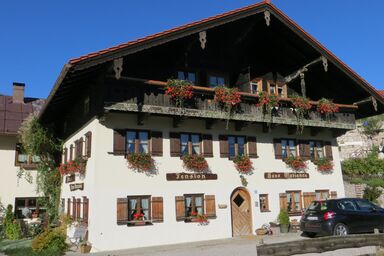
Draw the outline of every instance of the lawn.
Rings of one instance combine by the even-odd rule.
[[[29,239],[21,239],[23,240],[18,240],[14,241],[10,240],[6,240],[0,241],[0,252],[1,252],[9,256],[38,256],[32,250],[31,246],[31,242],[33,242]]]

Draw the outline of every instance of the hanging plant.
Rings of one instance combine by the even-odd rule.
[[[84,173],[86,168],[86,163],[87,161],[82,158],[76,158],[76,159],[72,161],[68,161],[67,163],[61,163],[59,167],[59,171],[62,176],[67,175],[69,175],[79,173]]]
[[[155,164],[153,159],[150,154],[146,153],[132,153],[127,155],[127,159],[129,166],[129,168],[133,169],[139,172],[149,172],[154,170],[155,168]]]
[[[300,134],[303,132],[304,126],[303,120],[308,113],[312,106],[309,99],[301,96],[295,96],[291,98],[292,105],[294,109],[297,120],[297,133]]]
[[[306,171],[308,167],[306,162],[303,160],[297,157],[292,157],[292,156],[288,158],[287,157],[286,162],[285,160],[286,164],[291,170],[296,171]]]
[[[209,169],[208,164],[205,158],[201,155],[186,155],[182,157],[183,162],[183,166],[187,169],[191,171],[200,172],[208,171]]]
[[[324,157],[314,161],[314,163],[317,167],[317,170],[323,172],[329,172],[333,170],[334,169],[334,165],[332,161],[329,159]]]
[[[227,112],[227,118],[226,129],[228,129],[229,125],[229,121],[233,113],[234,107],[238,105],[241,101],[241,96],[238,90],[238,88],[229,88],[225,86],[219,86],[215,88],[215,92],[214,101],[223,109]]]
[[[248,156],[244,155],[240,156],[236,156],[233,160],[233,161],[238,172],[242,174],[252,174],[253,168],[252,162]]]
[[[339,112],[339,107],[334,103],[330,100],[323,98],[319,100],[317,106],[317,111],[322,114],[328,115]]]
[[[275,95],[264,92],[260,92],[259,95],[259,102],[255,105],[260,108],[261,108],[264,116],[268,116],[270,120],[268,123],[268,124],[272,123],[272,112],[274,108],[278,108],[280,99]]]
[[[170,95],[172,101],[174,101],[176,107],[183,107],[185,101],[191,99],[193,96],[193,88],[191,82],[185,80],[171,79],[169,79],[166,86],[165,93],[166,95]]]

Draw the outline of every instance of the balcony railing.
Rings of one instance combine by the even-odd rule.
[[[107,98],[105,110],[112,111],[141,112],[175,116],[196,117],[214,119],[227,119],[228,113],[220,108],[213,100],[214,94],[214,90],[210,88],[194,86],[194,95],[193,99],[187,102],[183,108],[176,107],[168,95],[164,95],[164,90],[165,82],[132,78],[122,78],[130,82],[123,85],[111,85],[111,91]],[[272,111],[272,117],[264,114],[261,108],[256,107],[258,96],[253,94],[241,92],[242,101],[230,117],[230,120],[256,122],[263,122],[292,125],[299,124],[294,111],[291,107],[290,99],[282,99],[280,107]],[[357,107],[353,105],[348,105],[338,104],[340,111],[327,117],[317,112],[315,108],[311,109],[308,114],[302,121],[303,126],[322,127],[345,129],[355,129],[355,116],[353,112]],[[315,106],[318,102],[310,102]]]

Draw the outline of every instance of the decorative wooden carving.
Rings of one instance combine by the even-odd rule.
[[[377,105],[378,107],[376,99],[372,96],[371,98],[374,109],[377,113],[377,110],[378,112]]]
[[[270,12],[267,10],[264,11],[264,16],[266,23],[267,26],[270,26],[271,17],[270,16]]]
[[[264,178],[267,179],[308,179],[310,174],[306,173],[286,172],[267,172],[265,173],[264,174]]]
[[[113,66],[115,73],[115,77],[117,80],[120,79],[123,68],[123,58],[119,58],[114,60],[114,68]]]
[[[323,55],[321,58],[323,63],[324,71],[327,72],[328,70],[328,61]]]
[[[304,73],[300,73],[300,76],[301,82],[300,82],[302,94],[303,97],[306,97],[306,93],[305,80],[305,75]]]
[[[199,32],[199,39],[201,46],[201,47],[204,51],[206,44],[207,41],[206,36],[206,31],[203,31]]]
[[[177,181],[196,180],[217,180],[217,174],[207,173],[167,173],[166,175],[166,179],[169,181]]]

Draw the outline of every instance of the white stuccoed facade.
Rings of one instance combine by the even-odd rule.
[[[20,167],[16,166],[15,167],[16,145],[18,141],[17,136],[13,135],[0,135],[0,168],[1,172],[0,179],[0,201],[5,208],[10,203],[14,208],[15,202],[15,198],[26,197],[37,197],[38,195],[36,191],[36,170],[25,170],[25,174],[30,175],[32,179],[32,183],[27,182],[26,177],[18,177],[18,172]]]
[[[246,189],[251,197],[251,205],[253,232],[263,224],[275,220],[280,210],[279,199],[279,193],[284,193],[288,190],[298,190],[302,192],[314,192],[320,190],[336,191],[338,197],[344,197],[344,188],[336,140],[332,137],[330,130],[326,130],[315,137],[310,137],[308,129],[301,135],[288,135],[286,127],[277,127],[270,133],[263,133],[261,127],[253,124],[246,127],[241,131],[225,130],[225,122],[220,122],[210,130],[206,130],[204,121],[197,119],[188,119],[177,128],[172,128],[172,118],[150,116],[142,126],[138,126],[136,114],[113,114],[109,113],[103,122],[95,118],[89,122],[65,141],[63,146],[67,148],[87,132],[92,131],[92,148],[91,157],[87,160],[86,174],[84,178],[76,177],[75,183],[84,183],[84,190],[70,191],[68,183],[63,182],[61,198],[65,200],[65,209],[67,205],[67,199],[72,197],[79,198],[88,197],[89,201],[88,239],[92,246],[92,251],[100,251],[179,243],[232,237],[231,202],[231,194],[236,188],[243,187],[241,181],[232,161],[226,158],[220,158],[218,136],[222,134],[235,135],[256,136],[258,158],[253,160],[254,171],[252,175],[245,175],[248,181]],[[317,171],[315,165],[308,160],[310,179],[264,179],[264,172],[292,172],[282,160],[275,159],[273,143],[273,138],[291,138],[303,140],[313,139],[317,140],[332,141],[333,160],[335,165],[334,171],[329,174],[324,174]],[[218,180],[192,181],[166,181],[166,174],[185,172],[180,158],[170,156],[170,148],[169,133],[174,131],[207,134],[213,134],[213,158],[206,158],[212,172],[218,175]],[[113,155],[113,129],[136,129],[158,131],[163,131],[163,157],[153,157],[158,168],[158,174],[151,176],[129,170],[125,157]],[[164,222],[152,225],[138,226],[116,225],[116,200],[131,195],[147,195],[163,197]],[[207,195],[215,195],[217,219],[211,219],[208,225],[204,226],[194,223],[186,223],[182,221],[176,221],[175,196],[195,193],[203,193]],[[268,194],[270,212],[260,212],[259,203],[259,194]],[[225,204],[228,208],[220,209],[218,204]],[[291,219],[300,219],[299,215]]]

